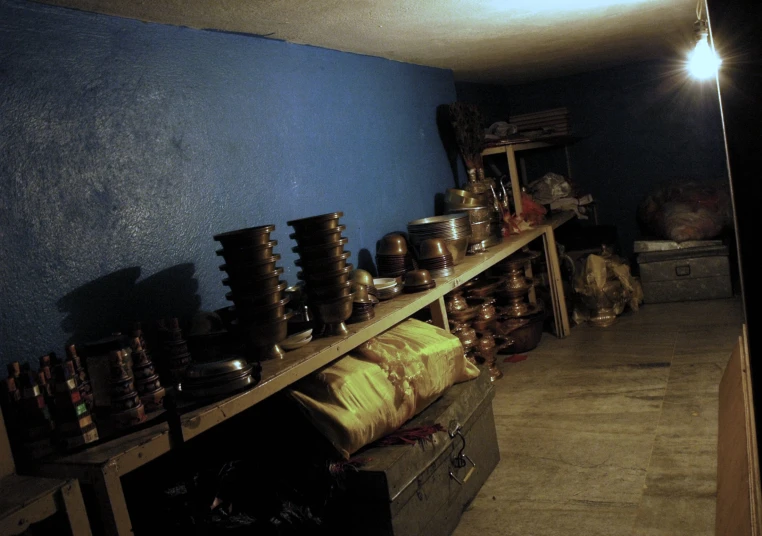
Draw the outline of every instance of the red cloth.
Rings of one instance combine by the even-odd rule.
[[[437,423],[433,425],[422,426],[415,428],[400,429],[378,440],[377,445],[382,446],[423,443],[432,440],[434,433],[446,431],[441,424]]]

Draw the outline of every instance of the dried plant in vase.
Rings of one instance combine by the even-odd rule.
[[[449,105],[449,115],[455,134],[456,141],[468,172],[470,182],[474,182],[479,178],[483,178],[483,166],[481,153],[485,139],[483,123],[484,117],[475,105],[463,102],[454,102]]]

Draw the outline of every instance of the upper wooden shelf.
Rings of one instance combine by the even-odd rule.
[[[566,145],[579,141],[583,137],[577,136],[555,136],[535,139],[522,138],[510,139],[497,142],[493,142],[485,146],[481,154],[486,156],[505,153],[507,147],[511,147],[515,152],[543,148]]]
[[[550,214],[546,219],[546,224],[551,226],[555,231],[558,227],[574,218],[576,215],[574,211],[569,210],[565,210]]]

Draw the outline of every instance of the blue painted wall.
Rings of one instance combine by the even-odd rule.
[[[408,220],[434,214],[434,195],[452,184],[452,175],[435,125],[435,106],[456,100],[451,72],[246,36],[165,26],[38,5],[22,0],[0,0],[0,308],[0,362],[33,359],[52,348],[60,351],[65,341],[106,334],[136,319],[226,306],[213,233],[273,222],[287,281],[296,282],[287,220],[341,209],[354,264],[361,247],[374,252],[376,240],[386,232],[403,229]]]
[[[661,62],[645,62],[524,85],[502,87],[462,83],[457,84],[458,98],[483,106],[489,121],[506,120],[511,113],[519,114],[566,106],[569,110],[574,132],[586,138],[569,147],[573,179],[581,188],[593,194],[598,203],[600,224],[616,225],[623,252],[628,255],[639,232],[635,215],[638,203],[663,182],[682,179],[701,180],[727,180],[720,113],[716,91],[711,83],[698,83],[688,80],[680,66]],[[527,153],[528,180],[538,178],[549,170],[565,174],[566,164],[563,149],[546,152]]]

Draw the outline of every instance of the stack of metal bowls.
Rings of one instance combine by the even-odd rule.
[[[448,189],[445,196],[445,210],[447,214],[463,213],[468,214],[469,221],[471,228],[471,235],[468,247],[468,253],[479,253],[485,251],[489,247],[499,244],[502,240],[500,213],[494,209],[493,205],[485,194],[476,194],[462,190]]]
[[[234,303],[235,325],[248,344],[258,360],[281,358],[284,352],[277,344],[286,337],[288,321],[292,313],[285,310],[289,299],[282,294],[288,283],[279,279],[284,270],[276,265],[281,256],[272,252],[278,241],[270,240],[270,233],[275,229],[275,225],[264,225],[217,234],[213,238],[223,246],[216,254],[224,258],[226,264],[220,265],[220,270],[227,272],[228,277],[223,280],[223,284],[231,288],[225,297]]]
[[[286,222],[296,231],[289,236],[299,244],[292,249],[300,256],[294,263],[302,269],[296,276],[305,283],[305,290],[309,306],[314,315],[317,326],[316,335],[321,336],[344,335],[348,333],[345,322],[352,314],[353,305],[350,276],[353,266],[346,261],[352,253],[343,251],[348,240],[340,235],[345,226],[339,224],[339,218],[343,216],[343,212],[335,212]]]
[[[414,269],[411,252],[409,252],[406,239],[401,234],[388,234],[381,239],[378,246],[376,256],[376,262],[379,276],[383,278],[394,278],[400,281],[406,271]]]
[[[407,224],[409,240],[416,250],[416,254],[420,259],[420,245],[425,240],[433,238],[439,238],[444,240],[453,258],[453,264],[457,265],[465,258],[471,234],[471,229],[468,215],[463,213],[455,213],[446,215],[427,218],[412,221]]]
[[[454,274],[453,262],[453,258],[444,240],[437,238],[425,240],[421,243],[418,264],[420,268],[428,270],[431,276],[435,278],[450,276]]]

